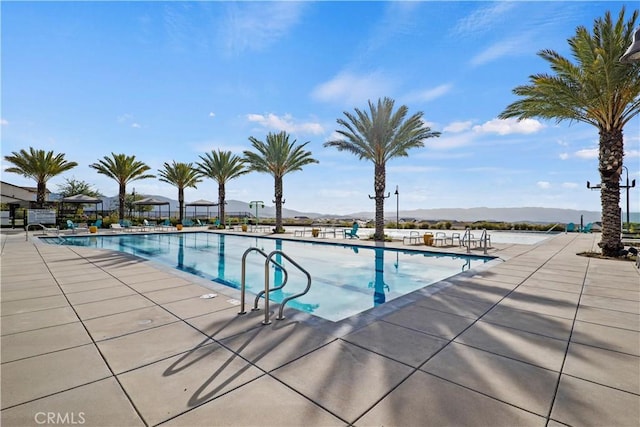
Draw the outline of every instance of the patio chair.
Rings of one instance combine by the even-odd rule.
[[[190,219],[183,219],[181,222],[184,227],[193,227],[195,225],[193,221]]]
[[[116,231],[123,231],[126,229],[119,223],[112,223],[110,226],[111,230],[115,232]]]
[[[68,220],[66,221],[67,225],[67,228],[74,234],[79,230],[88,231],[88,227],[84,224],[75,224],[72,220]]]
[[[357,222],[355,222],[351,230],[344,230],[344,238],[348,237],[351,239],[355,238],[359,239],[359,237],[357,234],[357,233],[359,226]]]
[[[442,246],[446,245],[447,237],[446,233],[444,232],[436,232],[434,238],[433,237],[434,246],[438,246],[438,243],[439,241]]]
[[[158,224],[157,228],[158,228],[162,230],[166,230],[174,228],[174,227],[169,219],[165,219],[162,223]]]
[[[592,232],[592,228],[593,224],[592,223],[588,223],[582,230],[583,233],[590,233]]]
[[[574,223],[571,222],[566,225],[566,232],[572,232],[576,231],[575,228],[576,228]]]

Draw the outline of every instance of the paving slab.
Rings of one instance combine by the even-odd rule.
[[[640,302],[631,300],[590,295],[583,295],[580,301],[580,306],[585,306],[618,311],[640,315]]]
[[[271,375],[342,419],[351,422],[358,418],[405,379],[413,372],[412,368],[343,341],[335,341],[308,355],[272,372]]]
[[[346,426],[345,422],[337,418],[322,408],[268,376],[263,376],[193,410],[177,417],[167,422],[162,426],[208,427],[214,424],[222,426],[242,425],[249,426],[289,426],[293,427],[306,426]]]
[[[213,342],[205,335],[183,322],[175,322],[169,324],[98,342],[98,347],[112,370],[117,374],[192,350],[203,345]]]
[[[157,305],[125,312],[83,321],[85,325],[95,341],[118,337],[126,334],[152,328],[174,322],[179,321],[179,319]]]
[[[195,297],[202,296],[202,295],[212,293],[212,291],[206,287],[194,284],[187,284],[187,285],[170,288],[162,290],[156,290],[145,292],[144,295],[157,304],[162,304],[170,302],[178,301]]]
[[[136,292],[130,288],[124,285],[111,287],[70,293],[65,294],[67,298],[72,305],[77,305],[112,299],[136,294]]]
[[[414,304],[382,318],[387,322],[433,335],[443,338],[450,339],[457,335],[474,322],[474,319],[433,310]]]
[[[222,340],[222,344],[264,371],[272,371],[334,340],[332,336],[324,334],[311,327],[296,321],[286,319],[271,324],[258,327]]]
[[[3,363],[79,346],[91,343],[91,339],[81,322],[75,322],[62,325],[2,336],[0,343],[2,363]]]
[[[120,382],[147,424],[154,425],[180,414],[261,376],[263,372],[252,366],[233,353],[214,343],[194,349],[186,353],[118,375]]]
[[[640,395],[640,357],[603,349],[575,343],[571,343],[569,348],[563,373],[611,387]]]
[[[559,373],[460,344],[452,343],[426,363],[420,369],[444,379],[451,381],[542,416],[546,416],[550,409]]]
[[[481,318],[482,321],[503,326],[563,340],[568,340],[572,329],[572,321],[561,317],[553,316],[522,310],[510,308],[502,304],[499,304]]]
[[[637,314],[586,306],[580,306],[576,316],[576,320],[614,327],[632,330],[636,331],[640,331],[640,315]]]
[[[0,368],[2,389],[2,409],[10,407],[108,377],[112,375],[93,344],[83,346],[2,364]],[[12,390],[8,394],[6,390]]]
[[[571,340],[574,342],[604,349],[616,351],[633,355],[640,356],[640,332],[619,328],[605,326],[587,322],[577,321],[576,320]]]
[[[355,426],[424,426],[428,425],[441,426],[502,426],[506,427],[521,426],[545,426],[546,419],[474,391],[423,372],[417,371],[372,409],[355,422]]]
[[[602,297],[615,298],[634,301],[640,301],[640,291],[636,290],[618,289],[600,286],[588,285],[584,287],[583,295],[587,295],[598,296]]]
[[[439,311],[477,319],[480,316],[489,310],[494,304],[494,303],[487,301],[471,300],[444,293],[437,293],[428,298],[423,298],[417,301],[416,305]]]
[[[592,426],[596,427],[607,426],[637,426],[640,419],[640,396],[604,386],[566,375],[562,375],[560,381],[553,409],[551,413],[551,419],[573,426]]]
[[[193,297],[188,299],[165,303],[164,302],[163,307],[180,318],[186,319],[202,315],[235,307],[235,305],[227,301],[229,299],[223,296],[210,298]]]
[[[44,310],[55,308],[65,307],[69,305],[66,299],[63,295],[53,295],[55,296],[40,297],[23,300],[2,302],[0,305],[0,310],[3,318],[6,316]]]
[[[154,303],[143,296],[138,294],[133,294],[115,298],[79,304],[74,306],[79,317],[83,320],[88,320],[92,319],[130,311],[155,305]]]
[[[63,293],[56,284],[46,286],[41,286],[24,289],[6,290],[5,291],[4,284],[1,293],[1,300],[4,302],[21,300],[42,297],[61,295]]]
[[[264,316],[263,311],[249,311],[243,315],[238,315],[239,307],[232,307],[225,310],[218,311],[204,315],[186,319],[186,322],[198,329],[208,336],[218,341],[253,329],[263,327],[262,323]],[[270,316],[274,316],[273,311]]]
[[[115,379],[111,377],[27,403],[2,411],[1,418],[1,424],[5,427],[33,427],[45,425],[63,425],[112,426],[125,426],[130,427],[145,426]]]
[[[6,335],[43,328],[70,323],[78,321],[78,317],[70,306],[57,308],[11,315],[9,316],[3,316],[0,323],[2,335]]]
[[[473,325],[453,341],[496,354],[511,358],[544,368],[560,372],[568,343],[565,341],[498,325],[480,321]]]
[[[429,358],[447,344],[448,340],[440,338],[383,321],[376,321],[365,327],[343,337],[342,339],[374,352],[414,367],[420,366]]]

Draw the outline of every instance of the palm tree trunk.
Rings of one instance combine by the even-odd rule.
[[[126,188],[126,184],[119,184],[119,219],[122,220],[125,218],[125,204]]]
[[[37,201],[36,199],[39,208],[42,208],[44,204],[46,195],[46,181],[38,181],[37,184]]]
[[[385,200],[384,193],[386,182],[386,169],[384,164],[376,164],[374,171],[375,176],[374,179],[375,203],[375,226],[374,241],[384,241],[384,202]]]
[[[178,186],[179,211],[179,220],[181,224],[183,219],[184,201],[184,188]]]
[[[219,218],[219,223],[224,227],[226,227],[225,216],[225,196],[226,198],[225,184],[223,183],[219,183],[218,188],[218,195],[219,213],[220,217]]]
[[[274,178],[275,182],[275,198],[276,214],[276,218],[275,233],[283,233],[282,218],[282,206],[283,184],[283,178],[277,176]]]
[[[623,246],[621,239],[620,187],[619,181],[622,169],[623,159],[623,135],[621,130],[614,130],[608,131],[600,129],[599,154],[599,168],[601,179],[602,234],[600,245],[603,255],[616,257]]]

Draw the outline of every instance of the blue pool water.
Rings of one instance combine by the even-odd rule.
[[[114,250],[133,254],[235,288],[240,288],[242,254],[250,247],[257,247],[267,253],[277,249],[283,251],[309,272],[312,278],[312,285],[309,293],[288,303],[287,307],[301,310],[332,321],[338,321],[487,262],[493,258],[456,255],[446,255],[413,251],[294,241],[282,239],[237,236],[204,232],[187,233],[129,234],[106,236],[85,236],[44,239],[49,243],[82,246]],[[254,252],[247,257],[246,280],[247,291],[254,295],[264,288],[264,257]],[[277,302],[304,289],[306,285],[306,277],[283,258],[273,257],[286,268],[289,275],[288,282],[282,290],[271,293],[272,299]],[[282,270],[272,266],[270,278],[271,287],[280,284],[283,276]],[[253,295],[246,300],[253,301]]]

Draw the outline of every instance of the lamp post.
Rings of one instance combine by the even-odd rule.
[[[399,229],[399,189],[398,185],[396,185],[396,189],[394,195],[395,193],[397,201],[396,218],[396,228],[397,232]]]
[[[249,204],[249,208],[251,209],[255,208],[256,223],[256,227],[257,227],[259,223],[258,212],[258,208],[264,208],[264,202],[262,201],[251,201]]]
[[[620,188],[625,188],[626,190],[626,213],[627,231],[628,233],[630,226],[630,208],[629,189],[635,187],[635,179],[633,180],[631,185],[629,185],[628,168],[625,166],[621,166],[625,169],[626,173],[626,185],[622,186],[621,184]]]

